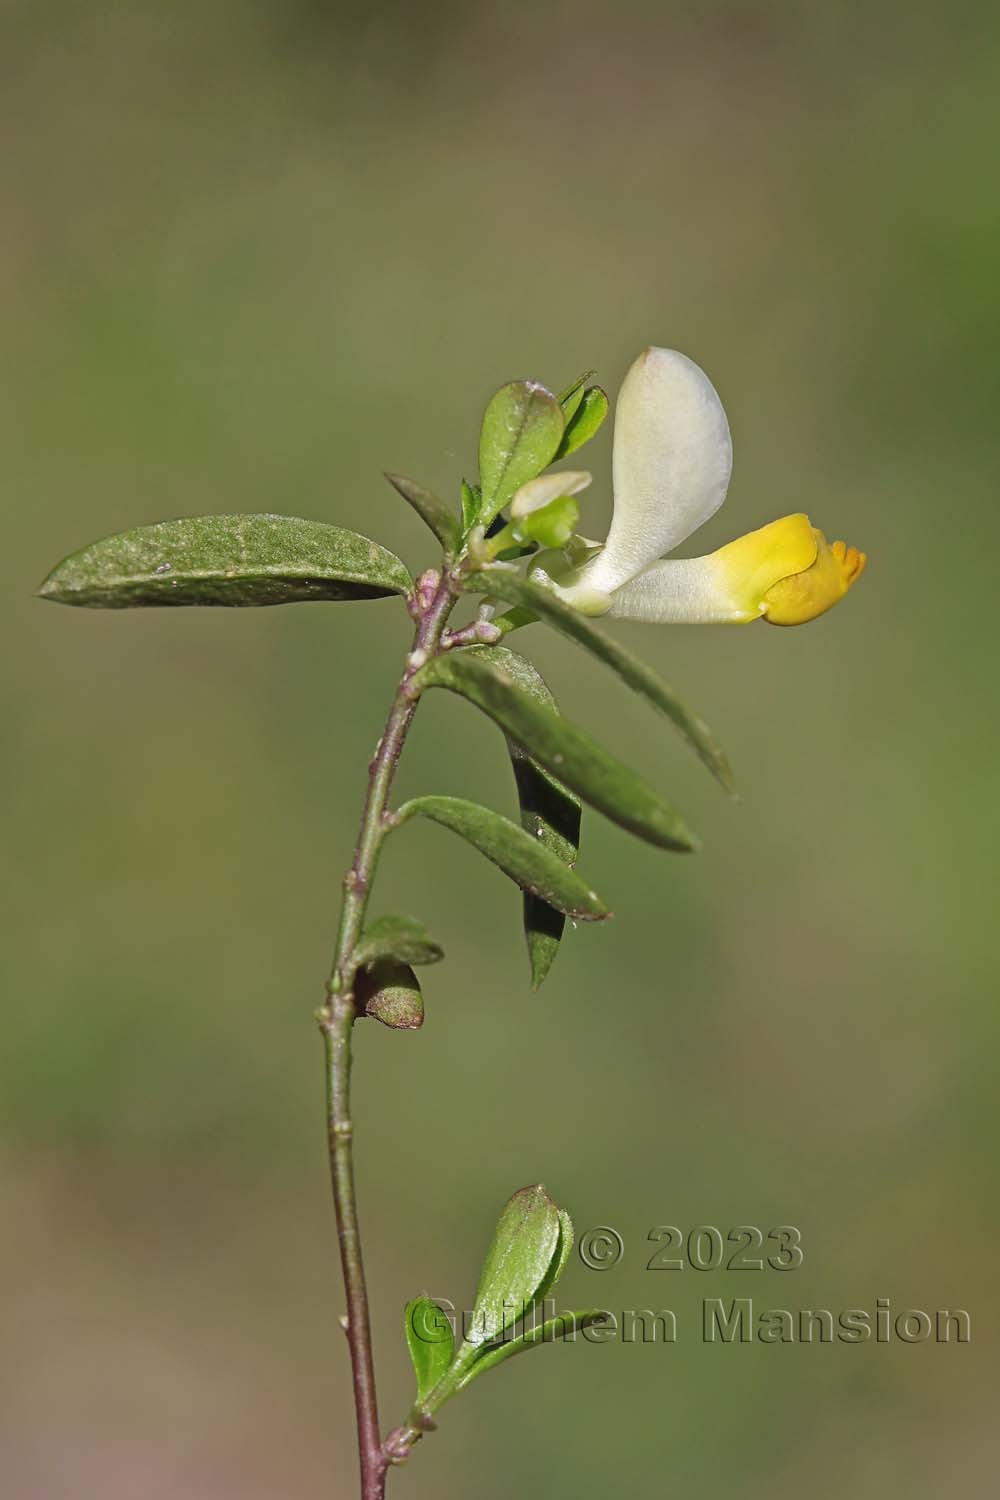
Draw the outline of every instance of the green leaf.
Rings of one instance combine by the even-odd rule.
[[[410,1300],[405,1309],[405,1334],[417,1385],[417,1404],[422,1405],[446,1373],[454,1355],[454,1337],[449,1321],[441,1308],[428,1297],[423,1296]]]
[[[575,1234],[572,1219],[567,1210],[558,1209],[559,1233],[555,1249],[548,1270],[535,1295],[540,1304],[555,1289],[573,1250],[575,1241]]]
[[[433,658],[411,678],[411,688],[443,687],[465,697],[490,716],[536,760],[568,787],[614,821],[655,846],[686,852],[697,848],[697,842],[676,811],[634,771],[617,760],[586,731],[530,698],[509,675],[468,651],[459,651]]]
[[[531,1327],[516,1337],[505,1339],[502,1343],[482,1352],[460,1377],[455,1389],[461,1391],[482,1373],[497,1366],[513,1356],[542,1345],[573,1340],[575,1334],[585,1328],[605,1321],[609,1315],[606,1309],[590,1309],[559,1314],[536,1327]]]
[[[545,1277],[558,1243],[560,1231],[559,1215],[555,1204],[540,1184],[523,1188],[511,1196],[503,1210],[482,1268],[466,1344],[476,1346],[491,1342],[516,1323],[532,1306],[538,1289]]]
[[[277,515],[223,515],[174,520],[119,533],[92,544],[66,558],[43,583],[39,596],[56,602],[94,608],[200,605],[205,606],[262,606],[304,601],[380,598],[394,592],[406,596],[414,586],[406,567],[395,555],[361,535],[331,525]]]
[[[579,848],[581,817],[581,801],[534,761],[517,741],[506,737],[518,792],[522,828],[533,840],[547,848],[568,866],[575,865]],[[526,893],[524,897],[524,927],[532,977],[532,989],[537,990],[545,980],[557,955],[565,924],[565,914],[538,897]],[[501,646],[478,646],[465,649],[509,674],[523,690],[547,708],[557,712],[556,704],[544,680],[531,663],[517,653]]]
[[[354,959],[359,967],[370,966],[378,960],[391,959],[404,964],[417,965],[435,963],[443,957],[443,950],[430,937],[422,923],[411,917],[395,915],[378,918],[366,928],[354,952]]]
[[[417,1030],[423,1025],[424,1015],[423,997],[417,977],[410,965],[391,959],[381,959],[359,970],[356,976],[354,988],[358,1014],[370,1017],[393,1029]]]
[[[462,524],[463,531],[467,532],[478,522],[481,505],[481,491],[479,486],[473,486],[463,479],[461,485]]]
[[[564,415],[564,421],[568,425],[584,398],[586,383],[596,372],[592,369],[585,372],[559,394],[558,399]]]
[[[565,458],[592,438],[599,429],[608,413],[609,405],[607,395],[600,386],[594,386],[584,392],[572,415],[567,417],[565,431],[556,454],[557,459]]]
[[[560,405],[546,388],[534,382],[521,380],[508,383],[496,393],[487,406],[482,425],[479,454],[482,506],[478,521],[485,526],[503,509],[521,485],[541,473],[553,460],[563,437],[564,421]]]
[[[581,920],[601,920],[609,915],[607,907],[580,876],[539,840],[534,839],[508,819],[478,804],[459,798],[433,795],[415,798],[403,805],[396,814],[397,826],[414,816],[424,816],[462,836],[524,889],[565,913]]]
[[[559,599],[554,592],[511,570],[496,568],[469,575],[464,585],[467,590],[489,594],[521,609],[529,609],[561,633],[586,649],[616,672],[628,686],[644,697],[670,719],[695,750],[703,762],[725,789],[732,791],[733,779],[729,762],[708,725],[679,699],[671,687],[642,661],[594,626],[589,619]]]
[[[396,490],[411,506],[440,541],[447,552],[452,553],[457,551],[460,543],[461,531],[458,519],[438,497],[417,482],[402,475],[386,471],[385,477]]]

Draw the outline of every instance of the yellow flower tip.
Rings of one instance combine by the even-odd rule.
[[[797,625],[813,620],[831,608],[844,597],[863,571],[867,561],[866,554],[840,540],[830,544],[822,532],[814,529],[817,546],[815,558],[809,567],[791,574],[774,583],[763,596],[761,614],[770,623],[781,626]]]
[[[730,620],[747,622],[757,619],[765,612],[765,602],[770,592],[780,581],[808,570],[817,560],[818,536],[805,513],[797,513],[776,520],[723,546],[712,557],[717,576],[720,596],[728,601]]]

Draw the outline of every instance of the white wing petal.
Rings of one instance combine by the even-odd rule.
[[[714,387],[701,369],[680,352],[651,347],[631,367],[622,386],[616,406],[613,462],[614,514],[605,549],[586,570],[586,586],[609,594],[675,547],[712,516],[724,500],[732,468],[732,444],[725,412]]]

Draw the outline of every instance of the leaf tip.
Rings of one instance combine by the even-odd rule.
[[[35,592],[34,597],[51,602],[69,603],[73,601],[73,594],[65,589],[60,580],[59,576],[61,565],[46,576]]]

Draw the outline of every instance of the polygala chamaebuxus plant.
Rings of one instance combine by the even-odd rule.
[[[522,1188],[506,1203],[482,1268],[470,1322],[458,1344],[441,1309],[424,1296],[408,1303],[403,1324],[417,1383],[413,1407],[402,1423],[383,1435],[378,1416],[367,1294],[354,1186],[350,1080],[352,1025],[367,1015],[394,1029],[419,1029],[424,1015],[416,967],[442,959],[442,950],[412,915],[369,916],[377,859],[393,832],[414,817],[428,818],[458,833],[522,888],[525,934],[534,988],[543,982],[556,956],[566,920],[601,921],[610,913],[576,866],[583,802],[658,848],[690,852],[697,840],[663,795],[560,712],[537,670],[504,642],[515,631],[541,621],[593,654],[670,720],[724,787],[731,787],[730,766],[709,729],[656,673],[591,622],[599,615],[656,622],[806,623],[843,598],[864,567],[865,554],[827,539],[801,514],[788,515],[701,558],[663,560],[723,504],[733,457],[726,415],[714,387],[697,365],[678,352],[650,347],[632,364],[616,404],[613,464],[614,519],[603,544],[578,535],[579,497],[592,480],[585,470],[550,467],[571,456],[598,430],[608,410],[607,396],[584,375],[557,397],[537,381],[517,380],[503,386],[487,405],[480,434],[478,485],[463,481],[456,511],[408,477],[386,476],[437,537],[440,561],[414,580],[398,557],[375,542],[336,526],[274,515],[226,515],[172,520],[111,536],[68,557],[44,581],[42,598],[90,608],[270,605],[300,601],[402,598],[416,629],[370,770],[355,852],[345,877],[336,952],[318,1020],[326,1045],[329,1156],[347,1306],[345,1325],[352,1367],[363,1500],[382,1498],[388,1469],[406,1460],[443,1405],[473,1379],[511,1356],[601,1320],[601,1310],[589,1308],[538,1321],[573,1247],[573,1223],[540,1186]],[[419,796],[395,808],[389,803],[394,776],[417,705],[431,687],[458,694],[493,720],[506,737],[520,805],[520,826],[475,802],[443,795]],[[479,601],[466,624],[450,625],[456,606],[475,597]]]

